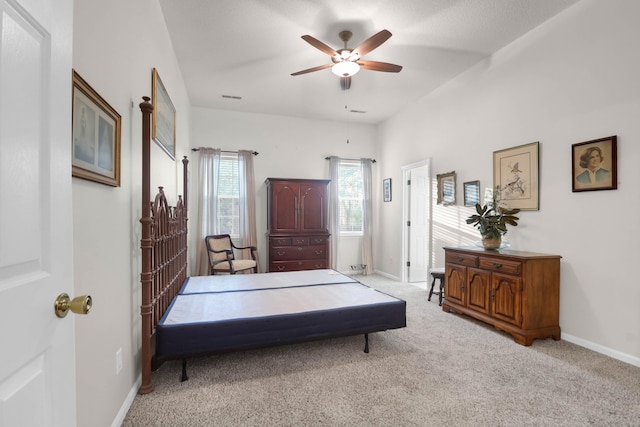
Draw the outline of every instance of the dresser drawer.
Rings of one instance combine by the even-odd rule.
[[[447,251],[445,261],[447,263],[451,263],[468,266],[477,267],[478,265],[478,257],[474,255],[467,254],[454,252],[450,251]]]
[[[326,245],[327,243],[327,238],[326,236],[322,236],[318,237],[311,236],[310,238],[309,236],[309,245]]]
[[[310,260],[288,261],[274,261],[270,262],[269,267],[269,272],[294,271],[305,270],[322,269],[326,269],[327,265],[326,260],[322,259],[316,260]]]
[[[307,237],[292,237],[291,240],[293,246],[305,246],[309,245],[309,238]]]
[[[291,260],[302,260],[315,259],[319,258],[322,259],[326,258],[327,251],[326,249],[326,245],[316,245],[312,246],[301,246],[279,247],[274,247],[270,248],[270,260],[278,261]]]
[[[291,238],[287,237],[278,238],[274,237],[275,238],[270,238],[270,246],[290,246],[291,244]]]
[[[507,260],[498,258],[480,257],[479,260],[479,267],[488,270],[501,272],[507,274],[520,275],[522,263],[520,262]]]

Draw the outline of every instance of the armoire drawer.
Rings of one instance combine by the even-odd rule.
[[[326,258],[326,245],[316,245],[314,246],[301,246],[279,247],[274,247],[270,248],[270,260],[275,261],[298,260],[304,260],[320,258],[322,259]]]
[[[291,244],[291,238],[289,237],[281,237],[283,238],[277,237],[273,237],[269,239],[270,245],[271,246],[290,246]]]
[[[323,269],[327,268],[327,264],[325,259],[318,259],[316,260],[309,260],[287,261],[274,261],[270,262],[269,269],[270,272],[295,271],[304,270]]]

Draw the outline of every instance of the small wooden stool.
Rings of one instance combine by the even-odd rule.
[[[431,301],[432,294],[439,295],[439,304],[441,307],[444,293],[445,281],[445,268],[431,268],[430,273],[433,278],[430,289],[428,297],[428,301]],[[434,292],[434,286],[437,278],[439,281],[439,290]]]

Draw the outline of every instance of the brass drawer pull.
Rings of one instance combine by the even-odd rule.
[[[493,264],[495,268],[502,268],[503,265],[500,263],[494,262]]]
[[[278,251],[277,254],[278,256],[282,256],[286,254],[286,251],[281,251],[283,252]]]

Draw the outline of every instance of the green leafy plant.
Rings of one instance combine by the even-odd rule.
[[[510,209],[502,204],[499,198],[500,190],[498,186],[493,194],[493,199],[490,205],[486,204],[482,207],[478,202],[475,206],[477,214],[474,214],[467,218],[466,223],[474,225],[480,232],[483,238],[497,239],[507,233],[507,225],[517,226],[519,218],[515,214],[519,213],[521,209]]]

